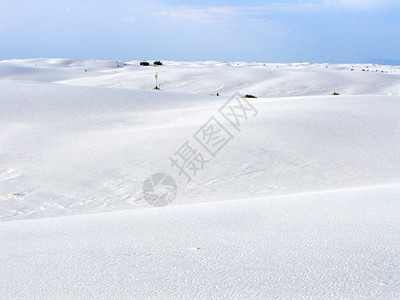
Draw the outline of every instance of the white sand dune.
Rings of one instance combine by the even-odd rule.
[[[341,94],[352,95],[400,95],[400,86],[399,81],[400,67],[371,64],[343,64],[339,65],[303,63],[294,63],[288,64],[276,63],[272,64],[236,62],[182,62],[164,61],[162,67],[147,67],[139,66],[139,61],[122,62],[118,61],[109,61],[58,59],[32,59],[28,60],[5,60],[0,63],[0,78],[5,79],[28,80],[50,82],[58,82],[71,85],[108,87],[134,89],[150,89],[155,86],[154,75],[158,71],[161,86],[164,90],[189,93],[219,93],[225,96],[229,96],[238,91],[244,94],[253,94],[259,97],[305,96],[314,95],[329,95],[336,91]]]
[[[400,67],[375,65],[279,64],[208,62],[165,62],[161,67],[141,67],[137,61],[83,61],[67,59],[0,60],[0,222],[0,269],[5,270],[0,277],[0,298],[94,298],[278,298],[399,298],[399,263],[400,105]],[[143,197],[143,180],[158,172],[169,174],[177,183],[177,196],[168,208],[152,208]],[[233,138],[214,156],[208,153],[194,136],[211,117],[215,117]],[[209,161],[189,181],[169,160],[186,141]],[[218,112],[236,91],[259,96],[248,100],[254,109],[235,127]],[[156,71],[159,76],[161,91],[152,90]]]
[[[0,298],[57,299],[61,298],[110,299],[123,298],[146,299],[246,299],[250,298],[265,299],[287,298],[316,299],[398,299],[400,295],[399,280],[400,224],[399,185],[319,193],[293,196],[213,203],[138,210],[125,212],[0,223],[0,237],[2,244],[0,251]]]

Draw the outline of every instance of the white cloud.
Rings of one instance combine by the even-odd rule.
[[[319,9],[322,5],[314,3],[301,1],[294,3],[273,3],[257,6],[223,6],[205,7],[183,6],[173,6],[158,12],[153,12],[151,15],[163,17],[168,17],[174,20],[184,20],[207,23],[219,23],[233,20],[242,17],[247,17],[250,19],[257,19],[261,15],[265,13],[271,13],[280,11],[291,12],[306,11]]]
[[[188,5],[182,5],[164,6],[162,10],[152,13],[152,15],[157,17],[168,18],[175,21],[183,20],[192,22],[208,24],[223,23],[231,23],[236,21],[241,18],[249,21],[265,19],[265,17],[274,13],[305,13],[313,11],[323,11],[332,8],[356,10],[364,10],[372,8],[381,7],[394,3],[400,3],[400,0],[299,0],[295,2],[275,2],[264,4],[257,6],[225,6],[199,7]]]
[[[341,7],[355,9],[362,9],[360,10],[367,9],[381,7],[394,3],[400,3],[400,0],[336,0],[334,1],[324,0],[323,3],[328,4],[326,5]]]
[[[175,20],[183,19],[191,21],[210,23],[213,23],[230,20],[243,14],[245,11],[239,7],[233,7],[221,6],[215,7],[199,8],[188,6],[183,6],[179,7],[175,7],[165,11],[152,13],[156,16],[164,16],[169,17]]]

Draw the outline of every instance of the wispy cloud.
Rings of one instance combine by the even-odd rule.
[[[272,3],[255,6],[221,6],[203,7],[184,5],[186,6],[176,6],[164,7],[164,11],[154,12],[151,14],[154,16],[167,17],[176,21],[179,20],[184,20],[196,22],[211,23],[220,23],[234,20],[239,18],[254,19],[259,19],[262,14],[271,14],[275,12],[285,12],[289,13],[294,12],[301,12],[319,9],[322,5],[319,3],[301,1],[294,3]]]
[[[337,0],[333,1],[327,0],[322,0],[325,5],[338,7],[340,8],[344,8],[360,10],[364,10],[374,8],[380,8],[395,3],[400,3],[400,1],[398,0]]]
[[[244,9],[240,7],[228,6],[222,6],[201,8],[189,6],[177,6],[161,12],[154,12],[153,15],[158,16],[168,17],[175,20],[185,20],[198,22],[213,23],[221,22],[231,20],[244,14],[248,14]]]

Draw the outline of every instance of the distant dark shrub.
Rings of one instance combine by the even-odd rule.
[[[341,95],[339,93],[335,92],[331,95]]]
[[[248,94],[247,94],[242,97],[244,98],[258,98],[256,96]]]
[[[154,61],[153,65],[154,63],[154,66],[161,66],[162,64],[162,62],[160,61]]]
[[[149,66],[150,65],[149,62],[145,61],[140,62],[140,65],[143,66]]]

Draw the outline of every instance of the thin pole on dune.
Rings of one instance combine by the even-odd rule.
[[[157,71],[155,75],[156,85],[154,89],[159,90],[158,81],[158,73]]]

